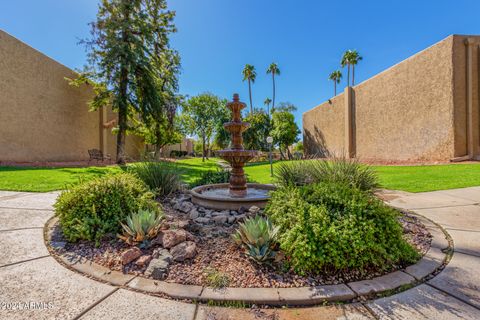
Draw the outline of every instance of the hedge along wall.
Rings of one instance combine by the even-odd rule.
[[[455,152],[454,144],[463,142],[455,134],[453,79],[454,70],[453,55],[454,37],[451,36],[354,87],[351,101],[353,113],[353,140],[355,156],[363,159],[382,160],[448,160],[459,155],[462,151]],[[316,154],[320,150],[325,149],[331,152],[345,151],[347,147],[345,143],[345,102],[342,94],[304,113],[303,122],[305,149],[307,154]]]

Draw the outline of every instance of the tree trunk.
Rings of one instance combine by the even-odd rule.
[[[334,79],[334,96],[336,96],[336,79]]]
[[[281,156],[281,160],[285,160],[286,159],[284,153],[283,153],[281,148],[279,145],[279,151]]]
[[[205,146],[206,142],[205,133],[202,133],[202,162],[205,162],[206,149]]]
[[[250,113],[253,114],[253,110],[252,97],[251,86],[251,82],[249,78],[248,83],[249,87],[249,91],[250,107]]]
[[[275,76],[275,72],[272,72],[273,89],[272,107],[273,110],[275,106],[275,97],[276,93]]]
[[[347,64],[347,71],[348,69],[347,78],[347,85],[349,88],[350,84],[350,64]]]
[[[116,157],[117,163],[122,165],[125,164],[125,145],[127,124],[128,102],[128,96],[127,92],[128,86],[128,68],[126,58],[124,55],[120,67],[119,92],[118,120],[119,131],[117,137],[117,153]],[[126,5],[124,14],[126,27],[122,31],[122,41],[124,45],[128,45],[128,29],[127,31],[130,14],[130,6]]]
[[[288,146],[287,145],[286,149],[289,160],[292,160],[293,158],[293,157],[290,151]]]
[[[353,63],[352,68],[352,86],[354,86],[355,76],[355,66]]]
[[[157,122],[155,129],[156,140],[155,147],[155,158],[156,160],[160,160],[161,158],[161,150],[162,146],[160,142],[161,140],[161,131],[159,127],[159,125]]]

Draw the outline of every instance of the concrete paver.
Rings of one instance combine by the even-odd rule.
[[[445,228],[457,228],[467,230],[480,230],[480,206],[476,205],[470,205],[464,206],[449,207],[426,209],[419,209],[414,211],[425,216],[440,224]]]
[[[202,306],[199,307],[195,320],[283,320],[348,320],[367,320],[375,318],[370,314],[366,308],[359,304],[351,304],[343,306],[335,305],[311,308],[277,309],[267,309],[263,310],[257,309],[238,309],[214,307]]]
[[[69,270],[62,266],[51,257],[47,257],[27,262],[0,268],[0,302],[7,303],[44,303],[46,307],[16,310],[6,310],[0,307],[0,319],[71,319],[78,315],[92,305],[114,290],[114,287],[84,277]]]
[[[53,208],[52,206],[58,196],[59,192],[50,192],[48,193],[31,193],[27,196],[15,197],[17,198],[4,199],[0,198],[0,208],[30,209],[47,210],[52,210]]]
[[[48,255],[48,251],[44,244],[43,235],[43,229],[24,229],[22,230],[4,231],[0,232],[0,266]]]
[[[379,319],[397,319],[401,320],[408,319],[446,319],[444,320],[455,319],[474,320],[480,318],[480,310],[477,309],[427,285],[424,284],[398,294],[389,297],[378,299],[367,304],[367,305]]]
[[[122,289],[120,289],[101,302],[83,315],[80,319],[85,320],[109,319],[113,320],[136,319],[181,320],[193,320],[196,306],[192,304],[174,301]]]
[[[454,229],[450,228],[446,230],[449,231],[448,232],[454,240],[454,251],[457,252],[473,255],[480,257],[480,231],[465,231],[461,229]]]
[[[429,192],[425,193],[417,193],[400,196],[389,201],[391,205],[405,209],[416,209],[431,208],[446,207],[464,205],[470,205],[478,203],[478,201],[464,199],[452,196],[438,192]]]
[[[53,212],[48,210],[43,211],[39,210],[13,209],[0,208],[0,231],[5,230],[24,228],[43,228],[48,219],[53,215]]]
[[[440,289],[456,297],[480,308],[480,257],[477,257],[460,253],[454,253],[452,259],[442,272],[431,280],[428,283],[435,287]]]

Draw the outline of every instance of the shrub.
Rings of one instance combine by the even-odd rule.
[[[165,197],[181,189],[182,184],[177,166],[173,163],[163,161],[153,162],[146,161],[134,164],[128,167],[128,171],[134,174],[142,180],[150,189],[153,192],[158,196]]]
[[[147,247],[150,240],[156,237],[159,231],[162,224],[162,221],[164,218],[163,212],[144,210],[141,209],[137,212],[131,213],[126,219],[126,224],[121,223],[123,230],[123,235],[118,235],[119,238],[123,240],[128,244],[132,245],[140,243],[142,247]]]
[[[371,267],[382,268],[393,264],[413,262],[418,258],[418,254],[403,238],[402,228],[397,219],[397,212],[372,195],[344,183],[334,182],[325,182],[297,188],[290,186],[280,188],[273,192],[271,200],[267,206],[266,212],[275,224],[279,226],[279,239],[280,247],[289,257],[292,268],[301,273],[310,272],[317,273],[323,271],[341,271],[354,268],[360,271],[364,271]]]
[[[218,169],[215,171],[211,170],[203,172],[199,178],[193,182],[193,186],[197,186],[209,184],[228,183],[229,181],[230,175],[230,171],[226,169]]]
[[[153,200],[153,195],[142,181],[128,173],[123,173],[102,177],[79,184],[61,193],[55,205],[55,214],[59,219],[65,238],[73,242],[80,240],[94,241],[98,244],[103,237],[114,237],[120,230],[121,226],[120,222],[125,220],[128,214],[143,209],[159,212],[158,204]]]
[[[215,269],[210,267],[205,269],[206,281],[208,286],[217,289],[219,289],[227,287],[230,283],[230,277],[226,274]]]
[[[237,245],[244,247],[247,255],[255,261],[259,263],[267,262],[275,257],[275,253],[274,249],[277,244],[277,237],[279,228],[273,225],[268,218],[264,218],[260,216],[254,216],[256,217],[246,219],[244,223],[240,223],[238,229],[232,236]]]
[[[188,152],[187,151],[173,150],[170,153],[170,157],[174,158],[177,157],[183,157],[187,156]]]
[[[346,184],[364,191],[373,192],[379,185],[378,178],[375,172],[370,166],[362,164],[357,159],[348,159],[344,157],[339,157],[326,160],[319,159],[311,160],[296,161],[281,163],[277,169],[275,174],[276,182],[282,186],[292,185],[297,186],[303,186],[311,183],[328,182],[337,182]]]

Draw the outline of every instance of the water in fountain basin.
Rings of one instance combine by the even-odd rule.
[[[209,188],[207,189],[202,191],[201,194],[208,197],[215,197],[221,199],[251,199],[264,198],[268,197],[268,192],[272,190],[254,188],[247,188],[247,195],[244,197],[239,198],[235,198],[230,195],[229,190],[228,188]]]

